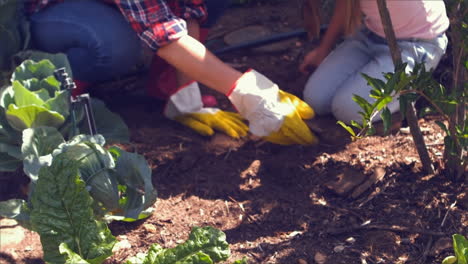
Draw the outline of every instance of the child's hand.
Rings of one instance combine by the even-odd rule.
[[[328,54],[328,52],[324,50],[319,47],[319,48],[314,49],[308,53],[305,56],[303,61],[299,67],[299,70],[303,73],[308,74],[314,71],[320,64],[325,58]]]

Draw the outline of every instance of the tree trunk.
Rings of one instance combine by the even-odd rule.
[[[418,120],[414,106],[410,103],[407,103],[406,107],[406,111],[405,115],[408,122],[413,139],[425,172],[429,174],[434,174],[434,169],[422,134],[418,122]],[[402,64],[401,53],[397,43],[390,16],[386,3],[386,0],[377,0],[378,7],[382,22],[386,38],[389,46],[393,62],[396,67]]]

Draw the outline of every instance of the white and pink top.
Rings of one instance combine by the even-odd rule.
[[[445,32],[448,28],[450,23],[446,13],[445,5],[443,0],[387,0],[387,6],[389,10],[393,26],[397,39],[413,38],[424,39],[433,39]],[[368,29],[380,36],[384,37],[385,35],[378,10],[377,1],[373,0],[361,0],[360,3],[362,11],[365,17],[364,22]]]

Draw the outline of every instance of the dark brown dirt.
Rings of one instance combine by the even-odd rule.
[[[460,183],[453,183],[448,175],[441,173],[431,176],[423,175],[410,135],[403,130],[387,137],[374,136],[350,142],[349,137],[330,116],[314,119],[315,126],[320,128],[321,144],[312,147],[296,146],[285,147],[248,139],[236,141],[219,134],[211,138],[201,136],[161,115],[162,103],[113,94],[113,100],[106,100],[111,108],[125,119],[132,132],[131,143],[123,147],[144,155],[153,169],[154,184],[159,193],[154,215],[143,221],[135,223],[111,223],[110,228],[119,241],[119,248],[106,264],[122,263],[127,258],[146,251],[152,243],[158,243],[164,247],[173,247],[186,239],[191,227],[208,225],[224,230],[231,246],[232,261],[246,256],[253,263],[347,263],[440,263],[443,258],[452,253],[450,238],[453,233],[468,235],[468,224],[466,196],[467,188]],[[300,95],[306,78],[296,70],[306,43],[302,38],[288,43],[286,50],[279,53],[265,53],[243,50],[223,55],[222,59],[242,71],[251,67],[263,73],[279,84],[282,89]],[[243,26],[259,24],[269,26],[279,33],[301,27],[300,15],[296,1],[280,1],[273,4],[257,5],[231,9],[210,34],[213,40]],[[0,248],[0,263],[42,263],[39,238],[28,233],[28,239],[10,249]],[[440,159],[443,145],[443,133],[433,122],[439,117],[429,117],[420,121],[433,160]],[[349,186],[340,192],[335,190],[336,181],[344,177]],[[227,100],[221,95],[214,93],[223,107],[229,108]],[[364,190],[357,189],[374,176]],[[0,231],[10,228],[2,224]]]

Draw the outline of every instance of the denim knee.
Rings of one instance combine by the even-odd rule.
[[[136,33],[118,10],[99,1],[91,0],[69,1],[56,4],[31,16],[31,29],[32,41],[35,48],[46,52],[67,54],[75,79],[90,82],[105,81],[130,72],[136,64],[140,56],[141,48],[141,42]]]

